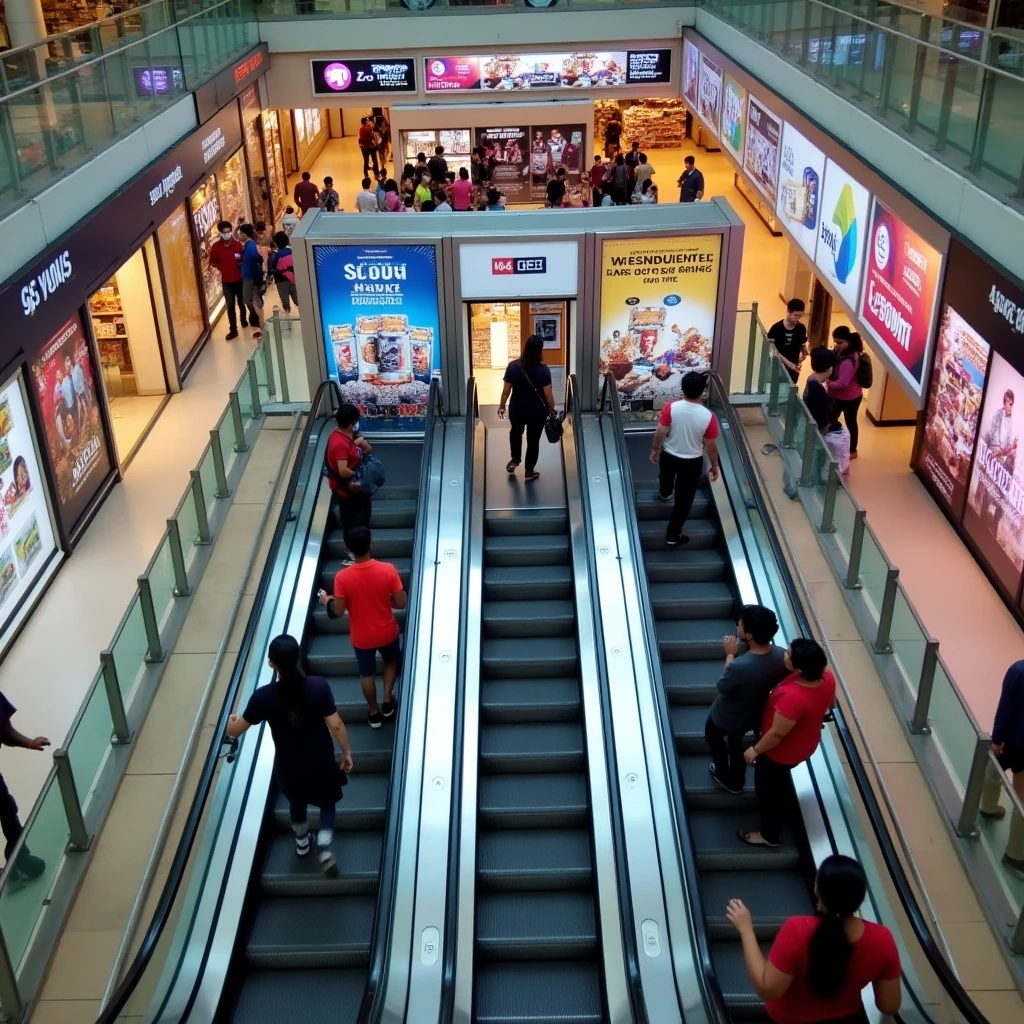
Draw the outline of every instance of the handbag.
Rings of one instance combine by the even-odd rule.
[[[544,430],[547,440],[551,443],[559,442],[563,434],[562,417],[553,410],[549,410],[545,400],[534,384],[532,379],[520,361],[519,365],[521,372],[547,411],[547,417],[544,424]]]

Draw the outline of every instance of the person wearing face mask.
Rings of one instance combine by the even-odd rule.
[[[230,220],[222,220],[217,224],[219,236],[209,247],[207,260],[210,266],[217,270],[221,277],[229,326],[229,330],[225,340],[232,340],[238,337],[238,326],[235,307],[237,303],[243,328],[248,326],[248,313],[243,301],[242,268],[243,244],[235,238]]]

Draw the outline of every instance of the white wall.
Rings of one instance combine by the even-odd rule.
[[[167,393],[160,343],[154,318],[150,289],[142,249],[138,249],[116,274],[117,286],[121,301],[136,380],[138,395],[161,395]]]

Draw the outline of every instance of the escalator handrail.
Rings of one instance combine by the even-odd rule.
[[[888,828],[840,704],[836,702],[833,708],[834,724],[887,871],[922,952],[953,1003],[969,1024],[986,1024],[987,1019],[968,994],[940,949],[921,910]],[[787,562],[779,537],[761,490],[760,481],[744,441],[746,434],[737,414],[728,399],[728,393],[720,376],[713,372],[708,375],[719,403],[727,418],[731,432],[738,442],[736,446],[755,506],[770,546],[773,559],[802,635],[812,638],[814,634],[798,587]]]
[[[681,840],[678,851],[683,867],[691,928],[696,947],[696,959],[712,1024],[729,1024],[730,1018],[712,960],[702,896],[694,879],[698,878],[694,842],[685,806],[674,747],[665,747],[673,735],[665,685],[662,675],[656,627],[650,610],[652,606],[646,573],[638,570],[635,577],[639,593],[649,671],[654,682],[653,695],[661,725],[661,741],[673,770],[666,772]],[[612,427],[627,503],[636,503],[631,465],[625,443],[625,433],[615,376],[609,372],[604,377],[597,414],[599,419],[607,412],[612,416]],[[625,518],[632,549],[639,554],[643,551],[636,512]]]

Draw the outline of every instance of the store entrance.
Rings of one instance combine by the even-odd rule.
[[[503,386],[503,378],[508,363],[518,358],[524,342],[535,333],[543,339],[543,362],[551,370],[553,394],[558,402],[564,394],[568,356],[568,319],[574,300],[537,300],[529,301],[468,302],[470,371],[477,381],[479,401],[482,406],[498,406]]]

